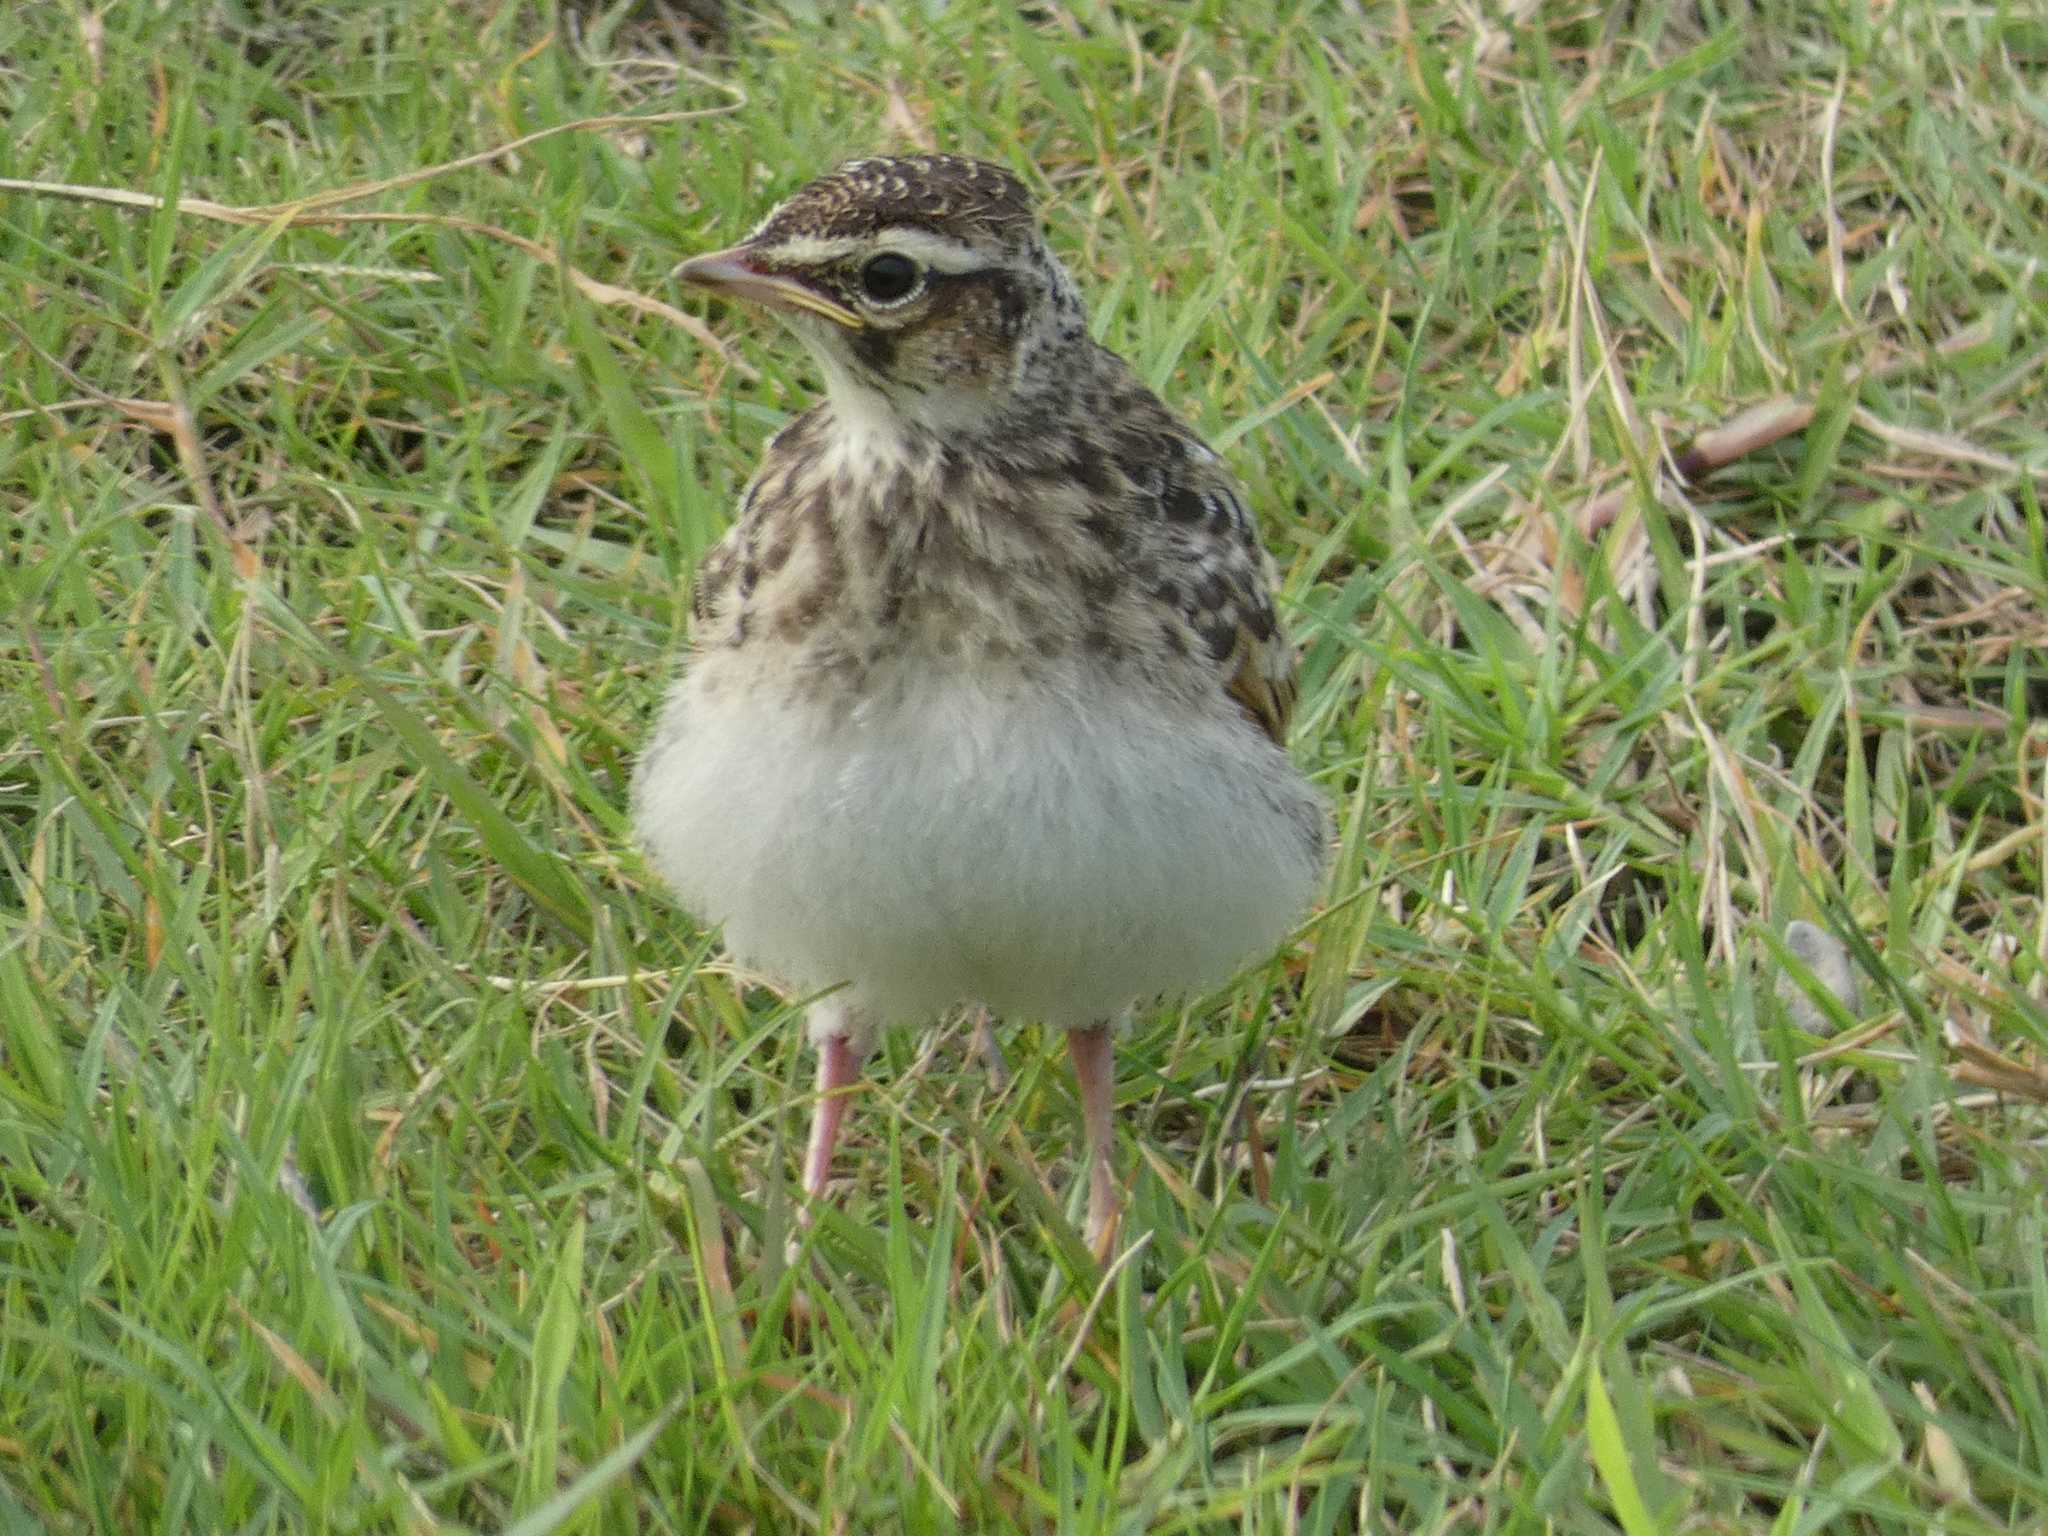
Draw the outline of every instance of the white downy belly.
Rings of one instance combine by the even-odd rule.
[[[722,924],[735,957],[805,993],[845,984],[847,1001],[882,1023],[927,1018],[957,1003],[979,1002],[1010,1018],[1074,1025],[1113,1015],[1136,1000],[1211,987],[1276,943],[1308,906],[1321,868],[1322,803],[1280,751],[1226,709],[1199,712],[1183,702],[1017,681],[1003,692],[962,676],[914,678],[850,714],[772,694],[759,675],[713,675],[731,653],[703,657],[677,685],[634,783],[635,824],[657,867],[699,919]]]

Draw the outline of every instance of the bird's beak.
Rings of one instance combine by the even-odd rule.
[[[866,323],[860,315],[819,294],[791,276],[762,270],[756,263],[745,245],[690,258],[678,265],[673,275],[682,281],[772,308],[808,310],[849,329],[861,329]]]

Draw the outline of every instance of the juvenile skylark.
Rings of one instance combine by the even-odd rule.
[[[964,1002],[1067,1029],[1090,1157],[1087,1238],[1104,1250],[1121,1209],[1111,1165],[1112,1024],[1137,1001],[1210,988],[1278,942],[1310,903],[1325,857],[1325,808],[1283,750],[1296,683],[1255,524],[1225,464],[1113,354],[1090,340],[1079,290],[1039,235],[1028,190],[1006,169],[962,157],[924,155],[851,161],[782,202],[739,246],[684,262],[683,280],[769,308],[810,348],[827,396],[776,434],[744,495],[732,530],[700,565],[693,594],[694,644],[635,777],[635,823],[656,864],[692,912],[721,925],[735,957],[807,995],[819,1067],[802,1185],[810,1201],[823,1191],[850,1088],[879,1026],[930,1019]]]

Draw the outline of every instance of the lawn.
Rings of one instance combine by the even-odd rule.
[[[2048,1491],[2048,26],[2028,4],[1048,4],[596,4],[20,3],[0,15],[0,1532],[1979,1532],[2044,1530]],[[811,1069],[794,1004],[734,970],[661,890],[628,834],[627,779],[686,633],[688,580],[771,432],[819,382],[786,336],[668,283],[681,256],[735,240],[781,195],[856,151],[973,152],[1030,178],[1098,331],[1229,455],[1261,516],[1304,663],[1294,749],[1338,810],[1326,896],[1288,949],[1213,997],[1141,1011],[1120,1050],[1118,1163],[1134,1191],[1121,1256],[1104,1271],[1081,1248],[1078,1113],[1059,1044],[1019,1021],[998,1086],[959,1019],[889,1039],[851,1116],[834,1207],[786,1261]]]

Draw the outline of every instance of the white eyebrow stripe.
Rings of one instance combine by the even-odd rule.
[[[795,235],[770,247],[777,262],[804,266],[833,264],[858,254],[901,253],[931,271],[951,275],[984,269],[991,264],[986,256],[953,239],[907,225],[884,229],[869,237]]]
[[[877,249],[897,252],[912,258],[931,271],[950,275],[985,269],[991,264],[987,256],[954,239],[916,228],[899,226],[880,231],[873,241]]]

